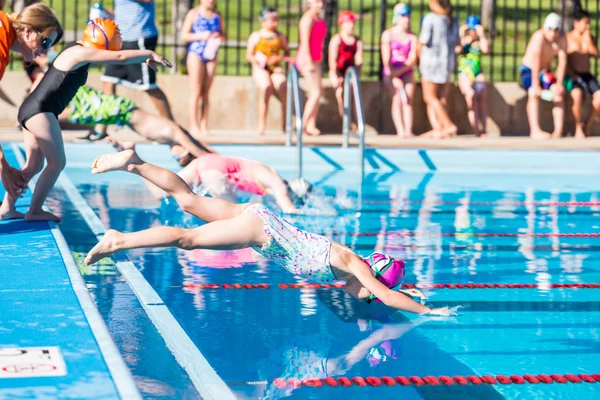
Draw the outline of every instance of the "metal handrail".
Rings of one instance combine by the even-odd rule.
[[[358,128],[359,150],[361,174],[361,183],[364,177],[364,160],[365,138],[365,129],[364,116],[360,83],[357,70],[355,67],[349,67],[345,75],[344,84],[344,95],[343,102],[344,108],[343,125],[343,129],[342,133],[343,137],[343,147],[346,148],[349,146],[349,142],[351,119],[351,93],[354,103]]]
[[[302,178],[302,155],[303,147],[302,136],[303,132],[302,119],[302,113],[303,115],[300,93],[298,69],[293,65],[291,65],[288,72],[287,91],[286,116],[285,131],[286,129],[286,146],[291,146],[293,133],[292,124],[292,118],[295,108],[296,124],[296,138],[297,154],[298,178]]]

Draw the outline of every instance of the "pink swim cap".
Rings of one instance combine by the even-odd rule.
[[[391,342],[388,340],[383,342],[379,345],[372,348],[371,349],[366,357],[366,358],[371,366],[374,367],[378,366],[380,363],[388,361],[390,359],[397,359],[396,351],[393,347]]]
[[[401,284],[405,275],[405,265],[404,261],[395,259],[385,254],[374,252],[369,257],[364,259],[364,260],[370,267],[375,277],[382,283],[392,290],[396,290]],[[381,302],[375,295],[371,294],[367,299],[367,303],[371,303],[372,301]]]

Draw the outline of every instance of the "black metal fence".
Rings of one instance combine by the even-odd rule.
[[[518,81],[518,69],[528,41],[532,33],[541,27],[545,16],[552,11],[564,15],[579,4],[579,0],[455,0],[453,4],[455,14],[463,24],[468,15],[481,15],[483,1],[493,2],[494,27],[485,26],[491,40],[492,52],[483,58],[483,67],[491,81]],[[245,58],[246,40],[252,31],[259,29],[258,12],[266,5],[279,9],[280,29],[289,39],[293,56],[298,42],[298,22],[303,12],[303,0],[218,0],[217,7],[223,18],[228,39],[221,48],[219,54],[218,75],[250,75],[251,69]],[[380,75],[380,38],[382,31],[391,26],[393,8],[396,2],[385,0],[326,0],[326,15],[330,36],[337,31],[337,13],[341,10],[350,10],[362,16],[356,26],[357,33],[363,41],[365,52],[363,72],[363,79],[378,79]],[[184,60],[186,45],[179,40],[179,31],[186,10],[199,4],[190,0],[156,0],[156,20],[160,33],[158,50],[173,60],[179,72],[185,72]],[[65,41],[77,40],[88,18],[90,7],[99,0],[45,0],[57,13],[65,29]],[[428,0],[405,0],[412,10],[410,27],[415,34],[419,33],[422,17],[429,12]],[[600,8],[600,0],[581,0],[581,6],[592,14],[592,30],[597,38],[600,33],[598,20]],[[114,8],[114,0],[105,0],[101,3],[107,8]],[[19,68],[20,63],[13,63],[12,69]],[[598,63],[593,62],[593,67],[597,73]]]

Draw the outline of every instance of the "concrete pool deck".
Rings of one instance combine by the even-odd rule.
[[[366,142],[367,147],[386,148],[439,149],[478,149],[501,150],[568,150],[589,151],[600,150],[600,137],[594,137],[583,140],[576,140],[571,137],[558,140],[534,140],[521,136],[492,137],[485,139],[480,139],[473,136],[460,136],[448,139],[436,139],[422,138],[400,139],[393,135],[380,135],[367,133]],[[257,136],[253,131],[215,131],[204,139],[208,144],[238,144],[281,145],[285,143],[285,134],[277,132],[269,132],[263,136]],[[323,134],[316,137],[304,135],[303,144],[307,146],[341,146],[343,137],[339,134]],[[22,133],[16,128],[0,128],[0,142],[22,142]],[[144,143],[148,141],[128,129],[124,129],[116,134],[117,139]],[[65,142],[75,142],[78,137],[85,136],[86,131],[64,130],[63,135]],[[352,138],[351,145],[355,145],[358,141]]]

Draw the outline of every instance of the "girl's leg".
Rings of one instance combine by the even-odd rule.
[[[209,152],[208,148],[194,139],[191,135],[174,122],[166,118],[149,114],[138,109],[134,111],[129,123],[133,130],[142,136],[151,140],[161,143],[165,143],[170,145],[175,144],[181,145],[193,155],[199,157]]]
[[[465,73],[461,73],[458,77],[458,86],[464,97],[467,105],[468,111],[468,118],[474,134],[478,136],[479,134],[479,130],[477,122],[478,117],[475,108],[475,101],[476,103],[475,92],[471,78]]]
[[[390,76],[385,75],[384,78],[384,84],[391,99],[391,114],[395,129],[398,136],[403,137],[405,132],[404,133],[404,128],[402,116],[402,100],[400,90],[401,90],[400,85],[398,82],[401,79]]]
[[[183,179],[173,172],[145,162],[132,150],[126,150],[119,153],[108,154],[99,157],[93,162],[92,169],[93,174],[119,170],[134,173],[144,178],[161,189],[174,198],[183,210],[207,222],[211,222],[233,218],[241,214],[246,206],[242,204],[233,204],[224,200],[195,195]]]
[[[482,72],[477,78],[476,88],[476,92],[478,96],[478,100],[479,108],[478,117],[480,125],[479,129],[480,137],[487,137],[487,120],[488,110],[487,97],[486,80],[485,76]]]
[[[201,93],[202,101],[201,111],[200,126],[201,133],[208,136],[208,127],[210,104],[210,90],[216,73],[217,65],[217,60],[213,60],[215,61],[210,61],[204,64],[205,66],[205,74],[202,83]]]
[[[580,138],[585,138],[584,127],[584,121],[582,115],[583,106],[585,98],[584,94],[583,89],[577,87],[572,90],[570,94],[573,101],[572,104],[572,112],[576,123],[575,138],[582,139]]]
[[[200,127],[198,118],[201,92],[201,69],[204,68],[202,60],[194,53],[188,53],[186,63],[188,74],[190,81],[189,104],[190,125],[189,126],[191,134],[197,138],[200,136]]]
[[[66,160],[62,135],[58,121],[54,115],[50,113],[42,113],[34,116],[27,121],[27,129],[35,138],[43,156],[47,160],[47,165],[38,180],[34,191],[32,197],[29,210],[25,217],[26,221],[35,221],[50,220],[59,222],[60,218],[48,212],[41,210],[49,192],[52,188],[66,164]]]
[[[274,91],[274,89],[269,72],[263,69],[253,66],[253,78],[260,91],[259,108],[259,112],[257,128],[257,135],[263,135],[265,131],[269,100]]]
[[[423,100],[426,104],[427,112],[430,124],[432,127],[431,136],[438,137],[441,133],[443,127],[441,122],[439,118],[437,110],[442,106],[437,95],[437,85],[431,82],[426,81],[422,81]]]
[[[314,63],[311,64],[304,67],[303,71],[303,75],[307,84],[308,96],[305,106],[303,118],[304,131],[310,135],[319,135],[321,132],[317,129],[316,124],[317,116],[322,92],[321,77],[321,66]]]
[[[26,180],[29,181],[42,170],[44,163],[44,158],[35,138],[32,134],[25,129],[23,129],[25,152],[26,150],[26,162],[22,169],[24,175]],[[4,200],[0,206],[0,220],[18,219],[23,218],[25,215],[15,210],[15,200],[7,195],[6,194]]]
[[[403,118],[405,134],[405,137],[413,137],[413,120],[414,120],[412,104],[414,95],[414,74],[411,73],[404,78],[404,89],[406,96],[405,102],[403,102]]]
[[[445,84],[440,85],[432,82],[423,81],[423,93],[425,101],[435,114],[438,122],[441,129],[440,133],[442,137],[446,137],[456,132],[456,127],[452,122],[449,117],[440,98],[445,88]]]
[[[86,256],[85,263],[89,265],[118,251],[137,248],[158,247],[177,247],[185,250],[200,249],[225,250],[246,248],[257,245],[261,245],[269,240],[264,231],[262,218],[250,213],[243,213],[234,218],[213,222],[194,229],[187,229],[171,227],[157,227],[134,233],[123,233],[113,230],[108,230],[99,243]]]
[[[287,101],[287,79],[285,74],[282,69],[278,68],[271,75],[271,80],[273,85],[275,89],[275,95],[279,100],[281,104],[282,116],[282,131],[285,131],[285,121]]]

